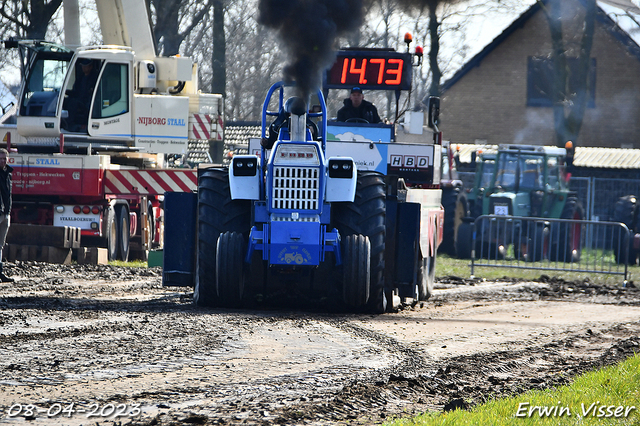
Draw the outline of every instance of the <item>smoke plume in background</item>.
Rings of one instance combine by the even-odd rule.
[[[335,58],[334,46],[337,38],[349,32],[358,29],[362,22],[364,14],[362,0],[260,0],[258,22],[277,31],[280,39],[284,44],[284,49],[290,59],[284,69],[284,78],[286,82],[295,81],[300,95],[306,100],[312,92],[321,87],[322,72],[332,64]]]

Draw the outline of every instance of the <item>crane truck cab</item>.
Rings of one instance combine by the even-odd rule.
[[[114,151],[123,150],[148,153],[186,154],[188,149],[187,128],[190,104],[199,100],[199,95],[194,93],[183,96],[171,96],[166,78],[176,82],[193,79],[191,61],[186,58],[158,58],[167,65],[166,59],[176,60],[175,66],[168,67],[176,73],[165,72],[165,79],[156,78],[160,67],[153,60],[137,60],[132,48],[125,46],[103,46],[80,48],[74,52],[60,45],[36,41],[5,42],[6,47],[19,47],[27,63],[19,103],[17,126],[19,132],[27,141],[27,145],[46,145],[60,149],[60,134],[67,149],[86,149],[89,145]],[[163,89],[161,81],[165,81],[164,94],[158,92]]]

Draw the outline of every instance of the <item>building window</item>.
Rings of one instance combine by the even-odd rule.
[[[553,106],[552,98],[553,76],[553,64],[551,59],[546,57],[528,57],[527,92],[527,106],[538,107],[549,107]],[[587,107],[595,108],[596,63],[595,58],[592,58],[590,62],[589,78],[587,92]],[[578,58],[567,58],[567,62],[570,70],[569,83],[569,94],[576,93],[577,87],[575,76],[578,65]]]

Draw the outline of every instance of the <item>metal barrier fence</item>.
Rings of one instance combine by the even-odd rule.
[[[635,264],[638,252],[634,247],[630,232],[623,223],[580,220],[552,219],[488,215],[479,217],[472,223],[462,223],[458,229],[458,255],[471,258],[471,275],[474,275],[474,267],[500,267],[504,268],[596,273],[623,276],[626,284],[628,273],[628,264]],[[465,241],[469,241],[469,247],[464,246]]]

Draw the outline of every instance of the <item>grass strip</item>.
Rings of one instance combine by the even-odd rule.
[[[640,354],[636,354],[624,362],[581,375],[570,385],[552,389],[530,391],[514,397],[493,400],[475,407],[468,411],[456,410],[444,413],[431,412],[409,419],[397,419],[384,424],[390,426],[406,426],[453,425],[457,426],[496,425],[587,425],[640,425]]]
[[[517,269],[506,265],[503,267],[480,267],[476,266],[474,274],[476,278],[493,281],[507,277],[510,279],[521,279],[534,281],[538,281],[542,275],[544,275],[568,281],[588,282],[599,285],[612,285],[621,286],[624,280],[623,276],[619,275],[600,274],[589,272],[579,272],[556,270]],[[442,254],[438,254],[436,262],[436,277],[440,278],[449,276],[453,276],[468,279],[471,275],[470,265],[471,261],[468,259],[458,259]],[[629,265],[628,270],[630,283],[640,275],[640,265]]]

